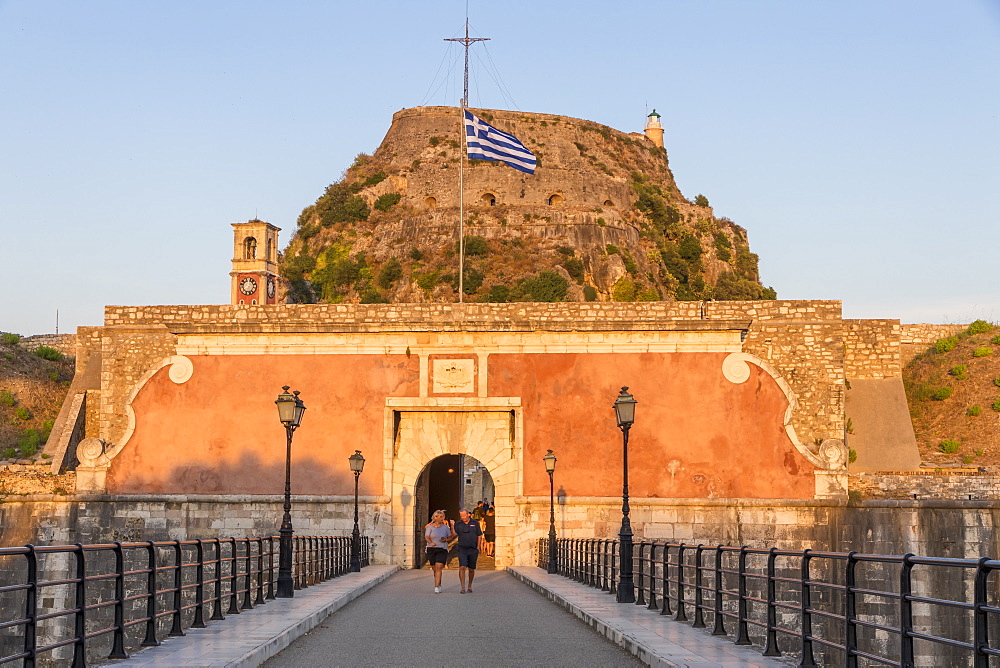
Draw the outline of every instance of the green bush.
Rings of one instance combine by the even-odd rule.
[[[992,410],[996,412],[1000,412],[1000,398],[997,398],[991,405]]]
[[[427,291],[430,291],[440,283],[440,270],[433,271],[435,272],[415,274],[416,283],[421,288]]]
[[[622,277],[612,288],[612,299],[616,302],[631,302],[636,301],[637,285],[626,277]]]
[[[974,454],[979,457],[983,456],[983,455],[985,451],[984,449],[974,449]]]
[[[364,187],[368,187],[376,185],[380,183],[386,179],[387,175],[385,172],[379,171],[368,177],[362,184]]]
[[[408,255],[412,260],[416,261],[420,261],[423,257],[423,253],[418,247],[414,247],[409,251]]]
[[[939,444],[938,449],[943,453],[952,454],[958,451],[960,447],[960,443],[958,441],[951,439],[945,439]]]
[[[555,302],[562,301],[566,296],[570,283],[558,273],[551,271],[542,271],[535,277],[521,281],[518,285],[519,291],[527,301],[540,302]]]
[[[474,268],[466,267],[464,271],[463,290],[465,294],[471,295],[477,292],[482,284],[485,277],[483,273]]]
[[[377,290],[373,288],[369,288],[362,291],[360,295],[360,303],[365,304],[372,304],[389,303],[388,299]]]
[[[51,361],[60,361],[63,357],[62,353],[55,349],[47,346],[40,346],[35,349],[34,354],[39,357]]]
[[[606,251],[607,255],[613,255],[619,253],[620,249],[616,245],[610,244],[606,244]]]
[[[962,462],[965,464],[969,464],[973,462],[974,458],[972,455],[964,455],[962,458]]]
[[[562,266],[566,269],[569,274],[578,284],[582,284],[584,277],[584,264],[581,259],[574,257],[568,257],[562,262]]]
[[[11,345],[15,345],[20,342],[21,337],[17,334],[4,332],[5,333],[0,334],[0,343]]]
[[[1000,345],[1000,333],[989,340],[989,343],[993,345]]]
[[[510,295],[510,287],[502,284],[493,285],[483,299],[484,302],[491,303],[507,303]]]
[[[5,390],[0,390],[0,404],[4,405],[8,407],[12,407],[16,406],[18,402],[13,393],[9,390],[3,389]]]
[[[967,408],[966,415],[975,417],[980,415],[982,411],[981,407],[978,405],[974,405]]]
[[[15,458],[18,454],[17,449],[11,447],[3,450],[2,455],[3,459],[11,459]]]
[[[698,206],[709,207],[709,201],[707,197],[702,194],[698,194],[694,200],[694,204]]]
[[[849,463],[855,463],[857,459],[857,453],[855,449],[851,448],[849,450],[848,459]]]
[[[488,250],[488,245],[486,239],[481,236],[465,236],[465,256],[483,256],[487,254]]]
[[[590,285],[586,285],[588,286],[584,286],[583,291],[584,297],[586,302],[592,302],[597,301],[597,291],[595,287]]]
[[[382,195],[375,200],[374,207],[377,209],[384,212],[389,210],[393,206],[397,204],[401,199],[401,195],[398,193],[388,193]]]
[[[931,395],[931,399],[938,401],[942,401],[950,397],[953,392],[952,388],[946,387],[939,388]]]
[[[988,347],[984,346],[976,349],[973,353],[973,357],[977,358],[989,356],[993,354],[993,350]]]
[[[42,436],[36,429],[26,429],[22,435],[18,440],[18,447],[22,456],[30,457],[36,454],[40,446],[43,442]]]
[[[992,325],[984,320],[978,319],[971,323],[966,331],[971,335],[986,333],[993,329]]]
[[[960,364],[951,368],[948,373],[953,376],[960,380],[963,380],[967,378],[967,371],[968,367],[964,364]]]
[[[948,337],[937,340],[934,345],[936,352],[943,353],[953,350],[958,344],[958,338],[954,336]]]
[[[392,284],[401,278],[403,274],[401,265],[398,259],[392,257],[380,270],[378,275],[377,282],[380,287],[386,289],[392,286]]]
[[[18,407],[15,411],[15,417],[21,420],[26,421],[31,419],[32,415],[29,409],[23,407]]]

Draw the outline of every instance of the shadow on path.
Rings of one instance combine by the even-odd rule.
[[[341,609],[265,664],[269,666],[411,666],[415,665],[510,666],[542,665],[551,666],[642,666],[633,656],[609,642],[568,613],[504,572],[486,571],[477,574],[474,594],[460,595],[457,570],[445,570],[442,594],[434,594],[432,575],[424,570],[398,572],[379,586]]]

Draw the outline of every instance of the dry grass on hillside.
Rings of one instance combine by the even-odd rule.
[[[952,340],[942,339],[937,345],[913,360],[904,370],[903,375],[916,437],[923,463],[933,465],[963,464],[1000,470],[1000,327],[990,326],[988,330],[977,333],[965,332]]]
[[[57,415],[65,398],[74,373],[73,359],[64,357],[56,361],[47,360],[12,343],[0,343],[0,460],[25,456],[24,446],[34,441],[28,430],[33,430],[40,436],[46,435]],[[36,444],[39,451],[45,440],[41,440]]]

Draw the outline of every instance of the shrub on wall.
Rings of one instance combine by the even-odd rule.
[[[63,354],[56,349],[46,346],[40,346],[34,350],[34,354],[39,357],[51,361],[58,361],[63,358]]]
[[[5,390],[0,390],[0,404],[9,407],[13,407],[17,405],[17,400],[14,395],[12,391],[4,389]]]
[[[401,199],[401,195],[398,193],[387,193],[377,198],[374,204],[374,207],[379,210],[384,212],[389,210],[393,206],[397,204]]]
[[[20,335],[12,333],[4,332],[0,335],[0,343],[9,345],[13,345],[18,344],[21,338]]]
[[[935,350],[939,353],[944,353],[953,350],[958,344],[958,338],[954,336],[948,337],[937,340],[934,345]]]
[[[992,325],[984,320],[978,319],[969,325],[967,332],[971,335],[986,333],[993,329]]]
[[[380,287],[387,289],[394,283],[401,278],[403,274],[401,265],[398,259],[392,257],[379,271],[377,282]]]

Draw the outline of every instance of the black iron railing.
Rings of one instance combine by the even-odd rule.
[[[59,545],[0,548],[0,571],[7,574],[0,586],[0,641],[0,665],[20,660],[25,668],[33,668],[43,655],[81,667],[102,647],[110,659],[127,658],[130,647],[159,645],[161,637],[184,635],[184,629],[205,627],[207,622],[246,611],[274,599],[278,554],[278,536],[252,538],[157,541],[80,545]],[[295,589],[300,589],[350,572],[351,537],[295,536],[293,557]],[[370,541],[362,536],[362,566],[369,565]],[[61,647],[68,656],[56,657]]]
[[[643,541],[636,541],[633,562],[637,604],[698,628],[711,628],[712,635],[731,636],[737,645],[759,644],[765,656],[798,655],[800,666],[835,665],[870,665],[913,666],[918,657],[927,665],[968,665],[985,668],[1000,658],[996,637],[1000,637],[1000,582],[992,574],[1000,569],[999,560],[824,552]],[[557,561],[559,574],[610,593],[615,591],[618,552],[616,540],[559,539]],[[539,567],[548,567],[547,538],[539,541]]]

